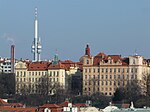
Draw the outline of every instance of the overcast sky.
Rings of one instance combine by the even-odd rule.
[[[10,46],[13,40],[16,47],[16,58],[19,59],[21,58],[26,59],[33,59],[33,55],[31,52],[31,45],[33,41],[34,35],[34,11],[35,7],[38,7],[39,34],[41,38],[43,49],[42,47],[41,59],[52,59],[57,49],[59,55],[59,59],[63,60],[68,59],[75,61],[78,61],[80,57],[84,54],[84,50],[87,43],[89,43],[91,50],[91,54],[95,55],[100,52],[104,52],[107,54],[118,54],[124,56],[134,55],[135,49],[139,55],[142,55],[147,58],[150,58],[150,0],[0,0],[0,56],[5,57],[10,57]]]

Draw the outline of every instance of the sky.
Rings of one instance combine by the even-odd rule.
[[[42,43],[42,51],[41,56],[42,60],[48,59],[52,59],[57,52],[60,60],[69,60],[78,61],[80,57],[84,55],[84,50],[87,43],[90,45],[91,51],[91,55],[95,56],[97,53],[102,52],[112,55],[121,55],[124,57],[132,55],[136,52],[146,58],[150,58],[150,0],[0,0],[0,57],[10,57],[10,48],[11,44],[15,44],[16,50],[15,55],[17,59],[23,58],[24,59],[33,59],[33,55],[31,52],[31,47],[34,37],[34,10],[36,6],[38,9],[39,33]]]

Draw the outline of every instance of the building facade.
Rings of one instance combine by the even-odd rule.
[[[80,78],[81,76],[80,67],[78,67],[78,64],[69,60],[65,61],[59,61],[55,56],[54,59],[52,62],[42,61],[38,62],[24,61],[19,61],[15,67],[16,81],[16,94],[21,94],[25,93],[30,94],[37,94],[35,93],[44,94],[55,94],[56,90],[60,88],[66,90],[71,88],[72,82],[70,82],[69,77],[74,75],[78,73]]]
[[[11,59],[5,58],[0,58],[0,73],[12,73],[12,68],[13,70],[12,65]],[[17,62],[15,59],[14,66]]]
[[[121,57],[121,55],[107,55],[104,53],[100,53],[95,56],[91,56],[90,51],[89,45],[88,44],[85,51],[85,55],[80,59],[83,63],[83,95],[92,95],[93,93],[100,92],[106,95],[111,96],[112,96],[117,88],[122,86],[123,87],[131,80],[136,80],[134,79],[141,81],[143,77],[144,74],[148,74],[150,73],[150,69],[148,60],[144,59],[143,57],[138,55],[130,56],[126,58]]]

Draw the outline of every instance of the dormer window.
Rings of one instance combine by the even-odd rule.
[[[87,60],[87,64],[89,64],[89,60]]]

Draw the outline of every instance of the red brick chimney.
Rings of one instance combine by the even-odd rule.
[[[11,45],[11,73],[14,73],[14,69],[15,57],[15,45]]]

